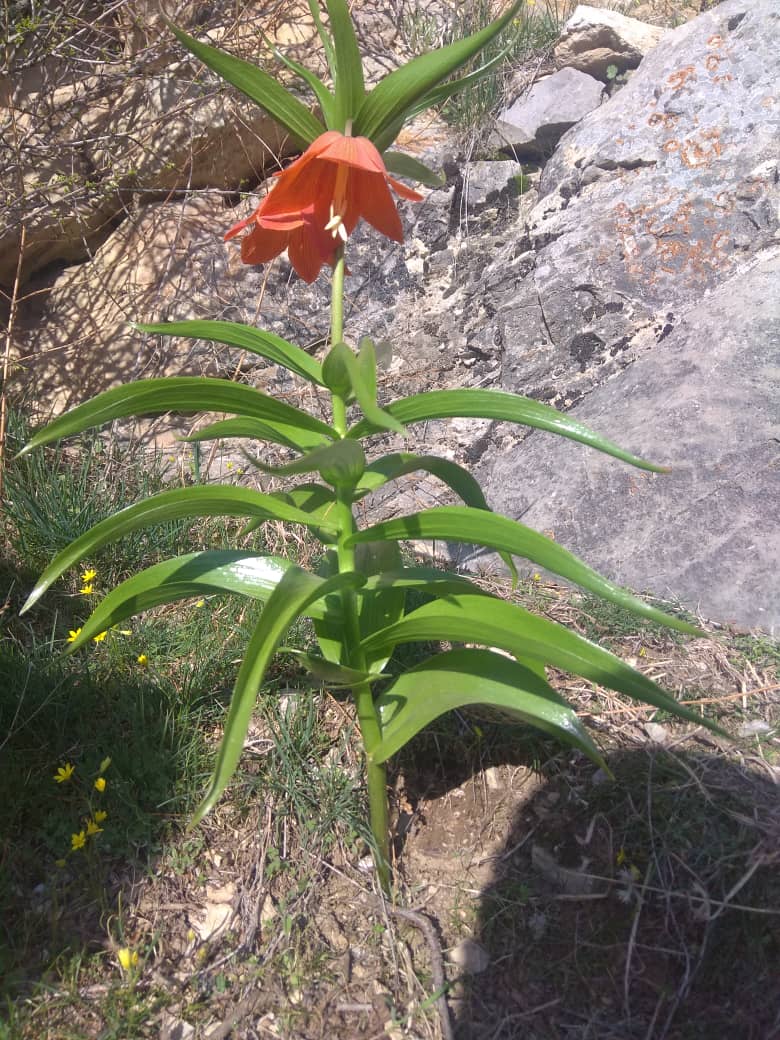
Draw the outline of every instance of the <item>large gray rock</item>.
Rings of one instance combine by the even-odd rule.
[[[572,68],[565,68],[534,84],[526,96],[517,99],[511,106],[500,113],[492,140],[496,146],[511,150],[517,158],[547,158],[564,133],[601,103],[604,91],[603,85],[591,76]]]
[[[648,459],[673,467],[670,474],[651,475],[575,444],[536,432],[524,441],[521,451],[507,451],[495,460],[489,477],[491,505],[535,529],[553,533],[554,538],[614,581],[682,603],[706,617],[769,629],[780,627],[780,522],[780,249],[773,257],[729,280],[693,308],[662,343],[618,377],[595,390],[573,410],[573,417]]]

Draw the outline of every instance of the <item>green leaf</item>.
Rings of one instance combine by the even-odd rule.
[[[239,323],[214,320],[187,320],[152,324],[130,323],[133,328],[146,333],[206,340],[236,347],[271,361],[312,383],[323,386],[322,369],[320,363],[301,348],[272,333]]]
[[[334,49],[334,88],[337,116],[342,122],[335,128],[344,133],[347,120],[354,119],[365,96],[365,91],[361,57],[348,7],[345,0],[326,0]]]
[[[438,105],[453,95],[460,93],[476,84],[506,61],[515,45],[515,41],[513,40],[492,58],[477,69],[462,77],[439,85],[426,94],[415,106],[411,114],[416,114]]]
[[[52,583],[68,569],[109,542],[115,541],[134,530],[160,523],[198,516],[251,516],[266,519],[277,519],[314,527],[314,521],[309,514],[286,503],[277,497],[241,487],[219,486],[193,486],[163,492],[127,507],[91,528],[59,553],[42,574],[21,610],[21,614],[36,603]],[[336,530],[335,526],[318,519],[317,525]]]
[[[446,182],[446,177],[443,173],[434,171],[417,159],[405,153],[390,150],[384,153],[383,158],[387,171],[433,188],[443,187]]]
[[[405,642],[426,642],[440,640],[475,643],[502,649],[518,657],[538,661],[583,677],[597,684],[619,692],[719,732],[718,727],[694,711],[681,704],[650,680],[608,651],[559,625],[529,612],[520,606],[492,597],[457,594],[419,607],[395,624],[365,640],[364,649],[368,651]]]
[[[401,619],[404,613],[407,590],[398,583],[384,585],[378,584],[368,591],[364,586],[359,595],[358,616],[360,636],[364,639]],[[376,542],[358,546],[355,555],[355,569],[366,577],[380,575],[389,571],[397,572],[403,567],[398,545],[391,542]],[[365,656],[366,668],[373,674],[381,673],[393,652],[391,647],[388,651],[368,652]]]
[[[354,123],[353,133],[371,138],[381,153],[388,148],[395,136],[389,136],[387,132],[405,118],[419,100],[437,85],[445,80],[457,69],[465,64],[508,25],[522,5],[522,0],[517,0],[502,16],[478,32],[440,49],[418,57],[383,78],[364,99]]]
[[[366,392],[372,402],[376,404],[377,396],[377,359],[375,346],[371,338],[365,336],[360,339],[357,360]]]
[[[182,45],[223,79],[230,83],[262,108],[289,131],[298,144],[307,146],[326,129],[304,105],[271,76],[253,64],[196,40],[166,20],[166,23]]]
[[[282,466],[269,466],[246,455],[261,471],[279,475],[288,475],[318,472],[326,482],[336,487],[345,486],[352,487],[361,477],[365,468],[365,455],[361,445],[353,439],[342,439],[317,448],[302,457]]]
[[[331,592],[358,587],[363,579],[353,574],[339,574],[325,581],[296,567],[291,567],[283,576],[270,596],[250,640],[236,681],[214,772],[204,798],[197,809],[190,826],[194,826],[209,812],[225,789],[239,762],[254,706],[268,666],[282,637],[298,616],[304,613],[311,604]]]
[[[193,434],[179,439],[185,442],[199,442],[218,439],[245,438],[272,442],[302,453],[323,445],[323,439],[320,435],[278,423],[272,423],[250,418],[235,418],[237,419],[220,420],[200,429]]]
[[[324,438],[335,439],[335,432],[326,424],[302,411],[266,395],[252,387],[222,379],[203,377],[166,377],[128,383],[109,390],[67,412],[36,433],[22,450],[21,455],[65,436],[73,435],[117,419],[132,416],[173,412],[186,413],[206,411],[224,412],[272,421],[301,430],[318,433]]]
[[[631,593],[604,578],[573,554],[550,539],[518,522],[498,514],[462,507],[452,506],[435,508],[375,525],[347,538],[348,545],[377,540],[431,539],[478,545],[520,556],[650,621],[691,634],[702,635],[696,627],[645,603]]]
[[[395,570],[386,570],[374,575],[368,575],[360,595],[368,594],[375,589],[380,589],[397,587],[407,589],[412,588],[434,597],[446,597],[459,594],[490,595],[465,576],[431,567],[408,567]]]
[[[405,425],[435,419],[466,417],[509,421],[555,433],[594,448],[640,468],[655,472],[668,472],[667,468],[647,462],[625,451],[615,444],[555,409],[534,400],[504,391],[463,388],[426,392],[396,401],[386,407],[387,412]],[[349,432],[349,436],[361,438],[379,430],[366,418],[357,423]]]
[[[444,652],[423,662],[400,677],[375,701],[381,718],[382,738],[369,757],[374,762],[380,764],[394,754],[427,725],[445,712],[469,705],[487,706],[499,709],[580,750],[599,766],[606,769],[606,764],[571,707],[537,674],[516,661],[486,650],[458,649]]]
[[[282,647],[279,651],[290,655],[318,681],[332,687],[344,687],[349,688],[367,682],[373,681],[376,677],[368,673],[337,664],[322,657],[292,648]],[[311,605],[308,610],[311,617]]]
[[[434,456],[418,456],[411,453],[395,453],[382,457],[367,467],[356,489],[368,493],[406,474],[420,470],[431,473],[453,490],[468,506],[479,509],[490,510],[481,488],[475,478],[461,466],[451,461]],[[517,571],[512,557],[508,553],[500,552],[501,557],[511,574],[513,581],[517,581]]]
[[[288,67],[306,82],[316,96],[328,129],[340,129],[337,109],[334,96],[324,83],[313,73],[304,66],[287,56],[276,46],[266,38],[265,42],[276,58]]]
[[[314,24],[316,28],[324,49],[331,76],[335,83],[336,71],[336,60],[333,42],[322,20],[318,0],[308,0],[308,4]]]
[[[222,593],[240,594],[264,602],[293,563],[288,559],[245,551],[220,550],[191,553],[163,561],[144,570],[123,582],[106,595],[84,623],[78,636],[67,648],[68,653],[73,652],[96,635],[133,616],[158,606],[187,598]],[[320,600],[308,607],[309,616],[325,617],[325,606]]]
[[[359,361],[347,345],[342,343],[334,345],[323,363],[323,376],[329,388],[341,397],[348,397],[350,388],[373,430],[384,429],[405,435],[405,429],[400,422],[376,404],[375,384],[366,383],[363,368],[367,361]],[[350,431],[349,437],[357,440],[354,431]]]
[[[337,620],[341,607],[341,598],[332,594],[325,603],[328,608],[325,618],[314,620],[315,635],[321,651],[324,658],[333,664],[348,666],[349,662],[347,658],[348,651],[345,640],[345,630],[343,621]],[[338,573],[339,563],[336,551],[328,550],[318,565],[318,572],[321,576],[329,578]]]

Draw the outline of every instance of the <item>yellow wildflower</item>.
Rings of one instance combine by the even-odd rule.
[[[82,581],[85,585],[91,582],[97,577],[97,571],[91,568],[84,571],[82,575]]]
[[[103,823],[106,819],[108,815],[106,811],[100,810],[94,813],[94,819],[97,824]]]
[[[205,599],[199,599],[195,604],[196,608],[201,608],[205,606]]]
[[[93,836],[97,834],[102,832],[103,828],[100,827],[94,819],[88,819],[86,827],[86,836]]]
[[[79,832],[71,835],[71,849],[75,851],[84,847],[86,843],[86,835],[84,829]]]
[[[94,781],[94,787],[97,791],[101,793],[105,791],[106,785],[106,781],[104,777],[100,776]]]
[[[540,573],[537,572],[532,575],[532,580],[535,582],[539,582],[543,579]]]
[[[68,781],[72,776],[75,770],[75,766],[71,763],[67,763],[63,766],[58,767],[57,771],[53,778],[58,783],[62,783]]]
[[[121,967],[124,971],[129,972],[138,965],[139,956],[137,951],[131,951],[128,947],[123,947],[117,951],[117,958]]]
[[[65,867],[66,865],[66,861],[64,858],[60,858],[55,861],[55,863],[56,867],[60,868],[60,869]]]
[[[622,846],[618,852],[616,858],[616,864],[621,867],[625,862],[627,858],[627,855],[624,848]]]
[[[94,588],[92,583],[87,583],[79,590],[80,594],[85,595],[90,595],[94,593]]]
[[[106,630],[93,637],[93,642],[99,643],[105,640],[109,630]]]
[[[148,656],[142,652],[137,658],[137,664],[141,667],[146,667],[148,664]]]
[[[67,642],[70,643],[74,642],[82,631],[81,627],[74,630],[70,630],[68,635]]]

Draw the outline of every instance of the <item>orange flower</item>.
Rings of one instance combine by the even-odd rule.
[[[381,233],[398,242],[403,241],[403,231],[391,188],[400,196],[411,201],[420,201],[423,197],[389,176],[379,152],[369,139],[362,137],[347,137],[336,131],[327,131],[316,139],[299,159],[277,176],[277,183],[250,217],[233,226],[225,235],[226,241],[253,224],[251,232],[242,239],[242,261],[251,264],[266,263],[286,249],[293,268],[307,282],[313,282],[324,263],[333,263],[338,248],[363,217]]]

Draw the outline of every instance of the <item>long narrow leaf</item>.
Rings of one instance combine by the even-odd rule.
[[[657,472],[668,472],[667,468],[642,460],[578,422],[548,406],[529,398],[503,391],[462,388],[426,392],[396,401],[384,407],[387,412],[405,425],[416,422],[457,417],[477,418],[509,421],[554,433],[584,444],[642,469]],[[360,438],[378,431],[379,427],[364,418],[349,431],[349,436]]]
[[[442,173],[432,170],[416,158],[405,153],[392,150],[384,152],[383,157],[386,168],[390,172],[433,188],[442,187],[446,182],[446,176]]]
[[[519,657],[538,661],[583,677],[593,682],[717,731],[718,727],[694,711],[680,704],[653,682],[606,650],[558,624],[537,616],[514,604],[496,598],[456,595],[421,606],[395,624],[365,640],[365,650],[407,642],[425,642],[436,640],[475,643],[500,648]]]
[[[243,551],[221,550],[193,553],[166,560],[147,568],[123,582],[107,594],[83,624],[77,637],[67,648],[68,654],[76,650],[96,635],[129,618],[158,606],[187,598],[219,593],[238,594],[265,602],[292,563],[289,559]],[[326,607],[320,600],[308,607],[310,617],[324,617]]]
[[[381,152],[393,142],[385,139],[384,131],[406,115],[421,98],[465,64],[508,25],[522,5],[523,0],[517,0],[502,16],[478,32],[435,51],[416,58],[383,78],[366,97],[355,119],[354,133],[371,138]]]
[[[347,121],[354,119],[365,96],[365,91],[361,57],[348,7],[345,0],[326,0],[334,49],[335,66],[334,87],[337,115],[343,122],[337,129],[343,132]]]
[[[230,83],[267,112],[289,131],[298,144],[307,146],[326,129],[304,105],[271,76],[255,65],[204,43],[199,42],[168,21],[168,25],[181,44],[223,79]]]
[[[306,82],[316,96],[328,129],[338,129],[338,114],[334,96],[324,83],[312,72],[304,66],[287,56],[277,47],[267,40],[267,44],[276,58],[288,67]]]
[[[379,540],[433,539],[483,546],[520,556],[650,621],[691,634],[702,635],[699,629],[652,606],[604,578],[573,554],[545,536],[505,516],[466,507],[434,507],[413,515],[380,523],[351,536],[347,544]]]
[[[248,645],[235,685],[214,772],[204,798],[198,807],[190,826],[194,826],[209,812],[225,789],[235,770],[240,758],[254,706],[268,666],[285,632],[300,614],[305,613],[311,603],[330,593],[350,587],[358,587],[362,580],[358,575],[347,573],[324,580],[293,566],[283,576],[269,598]]]
[[[200,429],[193,434],[180,439],[187,443],[234,438],[253,439],[277,444],[302,453],[323,445],[323,436],[281,424],[276,424],[252,418],[238,418],[218,421]]]
[[[316,523],[309,514],[286,503],[277,497],[241,487],[217,486],[193,486],[160,493],[123,509],[90,529],[59,553],[41,575],[23,607],[21,613],[29,609],[65,571],[109,542],[115,541],[137,529],[179,519],[200,516],[248,516],[263,519],[277,519],[313,527]],[[317,519],[316,525],[336,530],[334,526]]]
[[[469,705],[487,706],[499,709],[582,751],[598,765],[606,769],[603,759],[571,707],[537,674],[516,661],[486,650],[459,649],[444,652],[423,662],[398,678],[377,700],[382,728],[382,738],[369,757],[376,763],[383,763],[433,720],[448,711]]]
[[[268,420],[320,434],[324,438],[335,439],[335,432],[323,422],[294,407],[270,397],[252,387],[222,379],[184,376],[159,378],[132,382],[106,391],[60,416],[33,436],[20,453],[24,454],[38,447],[120,418],[169,412],[186,413],[208,411],[222,412]]]
[[[131,323],[132,327],[146,333],[206,340],[236,347],[267,359],[313,383],[323,386],[321,364],[301,348],[270,332],[238,323],[201,319],[148,324],[144,323]]]

